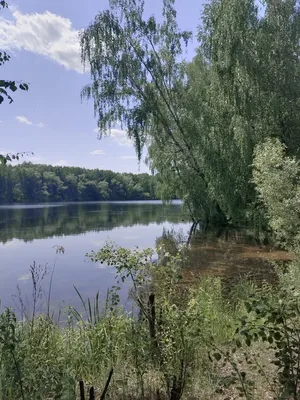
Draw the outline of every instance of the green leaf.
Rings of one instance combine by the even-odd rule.
[[[280,332],[277,331],[273,333],[275,334],[273,335],[275,340],[277,341],[281,339],[281,335]]]
[[[220,361],[222,357],[220,353],[214,353],[213,356],[217,361]]]
[[[15,92],[17,89],[17,87],[14,81],[10,83],[10,87],[9,85],[11,91]]]
[[[273,342],[273,337],[272,336],[268,336],[268,338],[267,339],[270,344],[274,343]]]
[[[22,84],[20,84],[19,87],[22,91],[23,90],[28,91],[29,87],[28,84],[24,83]]]

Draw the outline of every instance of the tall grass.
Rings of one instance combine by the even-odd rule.
[[[70,306],[63,310],[63,318],[55,322],[49,312],[38,313],[38,302],[43,300],[34,291],[41,293],[40,286],[33,283],[34,312],[26,311],[24,319],[18,320],[10,309],[0,315],[0,398],[5,400],[20,399],[76,399],[79,395],[79,382],[83,381],[87,389],[93,385],[95,389],[95,397],[99,398],[107,382],[109,374],[114,371],[105,397],[112,399],[167,399],[171,400],[188,399],[225,399],[241,395],[249,399],[280,398],[280,383],[270,384],[277,375],[271,363],[274,352],[264,342],[250,343],[248,336],[244,342],[240,330],[247,325],[249,332],[264,321],[256,319],[255,312],[247,313],[245,302],[248,298],[263,299],[273,314],[278,295],[267,285],[259,289],[247,281],[231,292],[232,299],[224,298],[220,279],[214,278],[203,278],[197,286],[183,289],[180,280],[180,269],[184,261],[181,256],[164,253],[162,263],[152,261],[152,250],[132,251],[109,245],[91,256],[95,262],[101,261],[116,267],[116,287],[108,292],[105,304],[99,303],[99,293],[92,299],[84,299],[75,287],[82,304],[82,313]],[[127,279],[131,279],[132,287],[131,295],[139,312],[125,312],[118,301],[118,285]],[[263,360],[264,365],[260,372],[251,369],[253,365],[261,365]],[[49,292],[44,296],[49,299]]]

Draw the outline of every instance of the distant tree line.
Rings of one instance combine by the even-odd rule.
[[[64,167],[45,165],[40,165],[29,163],[25,163],[15,166],[8,165],[4,166],[0,166],[0,204],[19,203],[53,202],[64,201],[90,201],[113,200],[144,200],[157,199],[157,177],[147,174],[117,173],[107,170],[100,170],[96,169],[92,170],[76,167]]]

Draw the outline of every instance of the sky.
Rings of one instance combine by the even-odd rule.
[[[87,27],[98,12],[108,8],[108,0],[8,0],[9,10],[0,11],[0,50],[6,50],[11,56],[10,61],[1,67],[1,79],[15,80],[29,83],[30,87],[28,92],[18,91],[13,94],[14,101],[11,105],[5,100],[0,107],[0,154],[30,151],[34,153],[23,158],[30,162],[66,166],[77,166],[89,168],[109,169],[118,172],[129,172],[136,173],[149,172],[143,161],[139,164],[132,144],[127,138],[126,133],[117,126],[112,130],[111,135],[100,140],[97,137],[97,120],[94,116],[93,100],[81,102],[80,93],[83,86],[90,82],[89,72],[84,72],[81,62],[78,35],[79,31]],[[181,29],[192,30],[196,36],[204,0],[177,0],[178,23]],[[146,14],[157,14],[161,8],[162,0],[145,0]],[[195,38],[188,54],[189,59],[193,56],[193,49],[196,45]]]

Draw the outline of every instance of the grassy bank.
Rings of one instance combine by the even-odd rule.
[[[92,260],[116,266],[116,286],[109,292],[105,306],[100,304],[97,297],[86,301],[82,299],[85,312],[81,314],[71,307],[64,310],[59,322],[48,314],[42,315],[26,312],[27,317],[18,321],[12,311],[7,310],[2,313],[0,319],[0,389],[1,399],[79,399],[79,381],[84,381],[87,399],[90,387],[94,387],[96,399],[100,397],[111,374],[105,399],[234,399],[241,396],[248,399],[300,399],[298,380],[300,376],[300,340],[298,276],[296,260],[285,274],[279,273],[279,283],[276,290],[264,282],[260,289],[250,282],[244,281],[234,288],[229,297],[223,294],[221,281],[216,278],[205,278],[195,286],[189,288],[178,284],[181,280],[180,272],[184,258],[182,249],[176,256],[161,251],[158,264],[152,261],[153,254],[152,250],[132,251],[108,245],[99,252],[90,255]],[[136,307],[130,314],[120,307],[118,296],[119,286],[128,278],[132,283],[131,297]],[[37,294],[36,302],[41,299]]]

